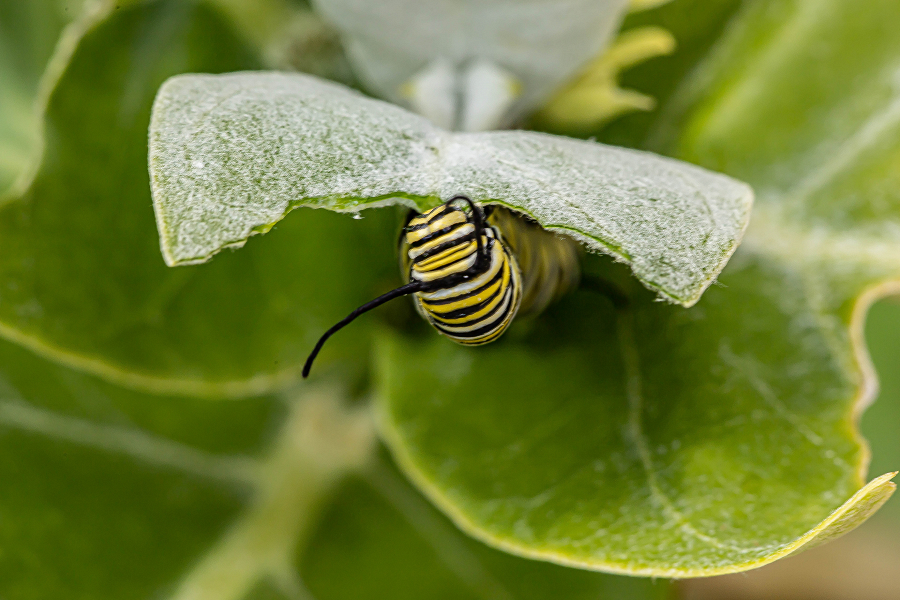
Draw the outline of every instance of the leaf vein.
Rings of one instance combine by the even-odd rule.
[[[0,400],[0,425],[34,433],[92,448],[124,454],[152,465],[171,468],[202,477],[247,487],[255,486],[257,478],[257,465],[253,458],[242,456],[217,456],[177,442],[152,435],[142,430],[94,423],[43,409],[22,401],[10,400]]]
[[[676,509],[674,505],[660,487],[642,425],[643,395],[641,382],[640,361],[634,337],[634,328],[633,317],[630,311],[624,310],[619,313],[617,320],[618,334],[625,375],[626,391],[629,407],[628,431],[637,451],[646,475],[648,485],[651,495],[659,504],[671,523],[688,535],[717,548],[746,553],[755,551],[726,543],[696,529],[681,512]]]

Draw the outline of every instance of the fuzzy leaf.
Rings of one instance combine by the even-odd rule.
[[[693,305],[720,271],[737,244],[748,219],[753,194],[747,186],[729,178],[651,154],[525,131],[451,134],[398,107],[367,98],[341,86],[303,75],[245,73],[219,76],[182,76],[169,80],[156,99],[150,135],[150,168],[163,252],[170,265],[202,262],[223,248],[243,244],[251,234],[267,230],[295,206],[354,211],[398,202],[422,209],[461,192],[482,203],[500,203],[535,217],[546,229],[563,232],[630,264],[637,278],[664,297],[687,306]]]

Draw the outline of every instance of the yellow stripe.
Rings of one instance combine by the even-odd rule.
[[[474,266],[478,255],[472,254],[469,258],[458,261],[444,268],[422,272],[413,267],[413,274],[415,279],[424,282],[430,282],[438,280],[454,274],[461,273],[466,271]]]
[[[416,263],[416,269],[422,271],[432,270],[464,258],[468,255],[477,251],[477,243],[473,240],[460,247],[452,247],[438,254],[423,261]]]
[[[441,214],[447,209],[447,205],[441,205],[422,214],[412,217],[407,224],[409,227],[422,225],[426,225],[430,220],[435,218]]]

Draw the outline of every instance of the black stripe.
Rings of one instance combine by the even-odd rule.
[[[428,251],[417,256],[412,262],[415,264],[425,260],[443,251],[453,247],[467,243],[475,239],[475,232],[473,231],[472,233],[456,239],[445,242]],[[474,252],[478,250],[477,249],[472,251]]]
[[[499,295],[506,293],[507,289],[498,289],[489,299],[472,306],[459,309],[445,313],[441,313],[431,310],[428,311],[434,318],[450,326],[465,326],[476,323],[472,322],[454,323],[445,323],[449,319],[460,319],[468,317],[474,314],[488,305]],[[498,305],[502,304],[502,300]]]
[[[511,286],[504,291],[503,297],[496,307],[488,313],[480,317],[473,319],[467,323],[457,324],[445,324],[449,327],[471,326],[489,322],[494,323],[502,322],[502,318],[498,318],[498,314],[502,313],[503,317],[508,314],[511,303],[513,292]],[[506,310],[502,309],[508,301],[510,304],[506,306]]]

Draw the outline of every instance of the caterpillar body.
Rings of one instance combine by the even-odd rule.
[[[478,345],[493,341],[504,332],[519,309],[522,289],[520,269],[510,249],[493,226],[477,225],[477,220],[484,218],[480,208],[473,205],[473,215],[446,204],[409,220],[401,239],[401,261],[409,266],[404,271],[409,280],[421,283],[423,289],[414,294],[417,309],[440,333],[461,344]]]
[[[397,297],[412,294],[418,311],[440,333],[461,344],[480,345],[494,341],[504,333],[517,314],[538,313],[554,300],[576,286],[580,275],[578,246],[572,239],[552,235],[538,225],[499,206],[483,208],[465,196],[457,196],[442,205],[409,219],[401,234],[400,243],[401,270],[407,283],[361,306],[326,332],[319,340],[303,368],[303,378],[307,377],[314,360],[326,340],[361,314]],[[459,207],[459,203],[465,204],[469,211]]]

